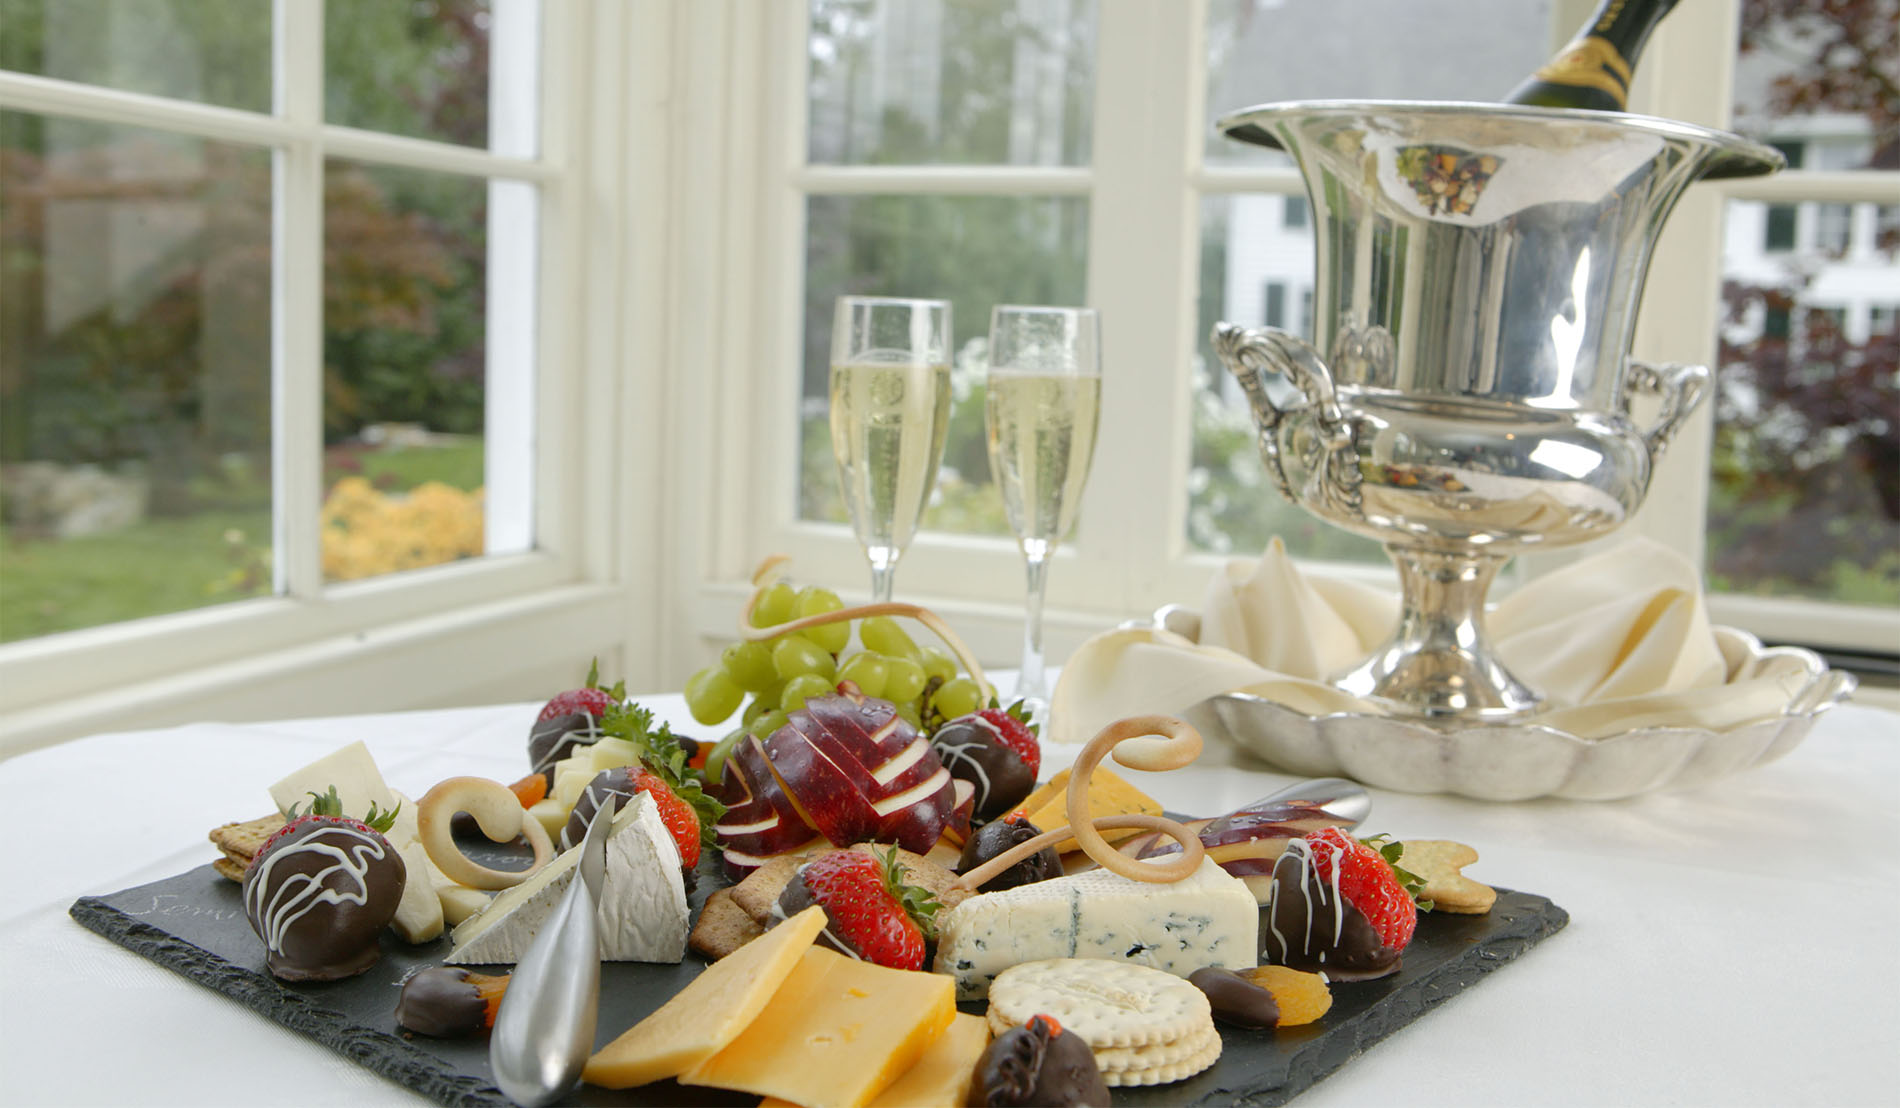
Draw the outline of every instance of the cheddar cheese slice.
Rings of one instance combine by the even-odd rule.
[[[1098,766],[1089,777],[1087,799],[1090,818],[1140,813],[1160,816],[1164,810],[1159,803],[1104,767]],[[1057,772],[1018,806],[1026,813],[1030,822],[1044,831],[1068,825],[1067,793],[1070,771],[1066,769]],[[1116,842],[1143,833],[1140,829],[1115,829],[1101,832],[1105,841]],[[1058,854],[1079,850],[1079,844],[1072,838],[1057,845]]]
[[[954,1108],[968,1104],[976,1066],[990,1039],[989,1025],[985,1017],[958,1012],[952,1023],[916,1063],[871,1102],[870,1108]]]
[[[676,1076],[714,1056],[731,1044],[753,1022],[800,963],[800,959],[826,925],[824,909],[814,906],[783,922],[704,971],[664,1005],[593,1055],[583,1069],[583,1080],[607,1088],[626,1088]]]
[[[811,947],[760,1015],[726,1048],[679,1076],[680,1083],[753,1093],[809,1108],[863,1108],[915,1064],[951,1024],[955,1014],[953,981],[946,975],[892,969],[852,959],[821,947]]]

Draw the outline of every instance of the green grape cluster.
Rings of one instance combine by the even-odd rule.
[[[863,695],[892,701],[901,717],[920,730],[975,710],[981,701],[979,687],[971,677],[960,674],[954,656],[938,647],[918,644],[893,617],[882,616],[853,621],[842,620],[785,633],[765,642],[737,642],[725,647],[718,662],[691,675],[683,691],[689,711],[700,724],[711,725],[726,721],[743,707],[739,726],[712,756],[723,764],[722,754],[744,733],[763,738],[777,730],[807,699],[836,692],[840,682],[851,681]],[[754,604],[751,620],[754,627],[768,627],[845,607],[836,592],[813,585],[798,589],[779,581],[765,588]],[[716,781],[713,759],[708,761],[708,774]],[[851,649],[854,629],[858,649]]]

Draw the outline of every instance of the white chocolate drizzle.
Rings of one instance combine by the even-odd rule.
[[[244,892],[247,912],[258,924],[260,933],[270,953],[282,955],[284,936],[297,921],[321,904],[366,904],[369,894],[367,874],[372,863],[385,859],[389,848],[382,836],[338,823],[318,828],[299,841],[269,852],[254,863],[260,869],[248,878]],[[309,874],[292,874],[273,887],[272,876],[276,867],[290,857],[310,854],[327,856],[332,862]],[[336,845],[323,840],[335,836],[354,842]]]

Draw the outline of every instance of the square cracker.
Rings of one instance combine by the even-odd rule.
[[[731,889],[720,889],[709,896],[689,937],[689,944],[696,950],[715,961],[725,957],[748,942],[764,933],[765,928],[734,902]]]
[[[224,855],[213,864],[217,872],[233,880],[242,881],[244,871],[264,844],[286,822],[281,815],[274,813],[248,821],[228,823],[210,831],[207,837]]]
[[[1468,845],[1448,840],[1405,840],[1398,864],[1424,881],[1419,896],[1433,901],[1433,910],[1454,914],[1485,914],[1490,910],[1497,897],[1495,889],[1465,877],[1461,868],[1478,860],[1478,852]]]

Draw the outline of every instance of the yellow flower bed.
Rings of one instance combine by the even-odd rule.
[[[439,482],[427,482],[407,492],[385,496],[360,475],[340,479],[328,494],[322,509],[322,563],[326,580],[350,580],[435,565],[483,554],[484,547],[484,493],[480,488],[467,493]]]

